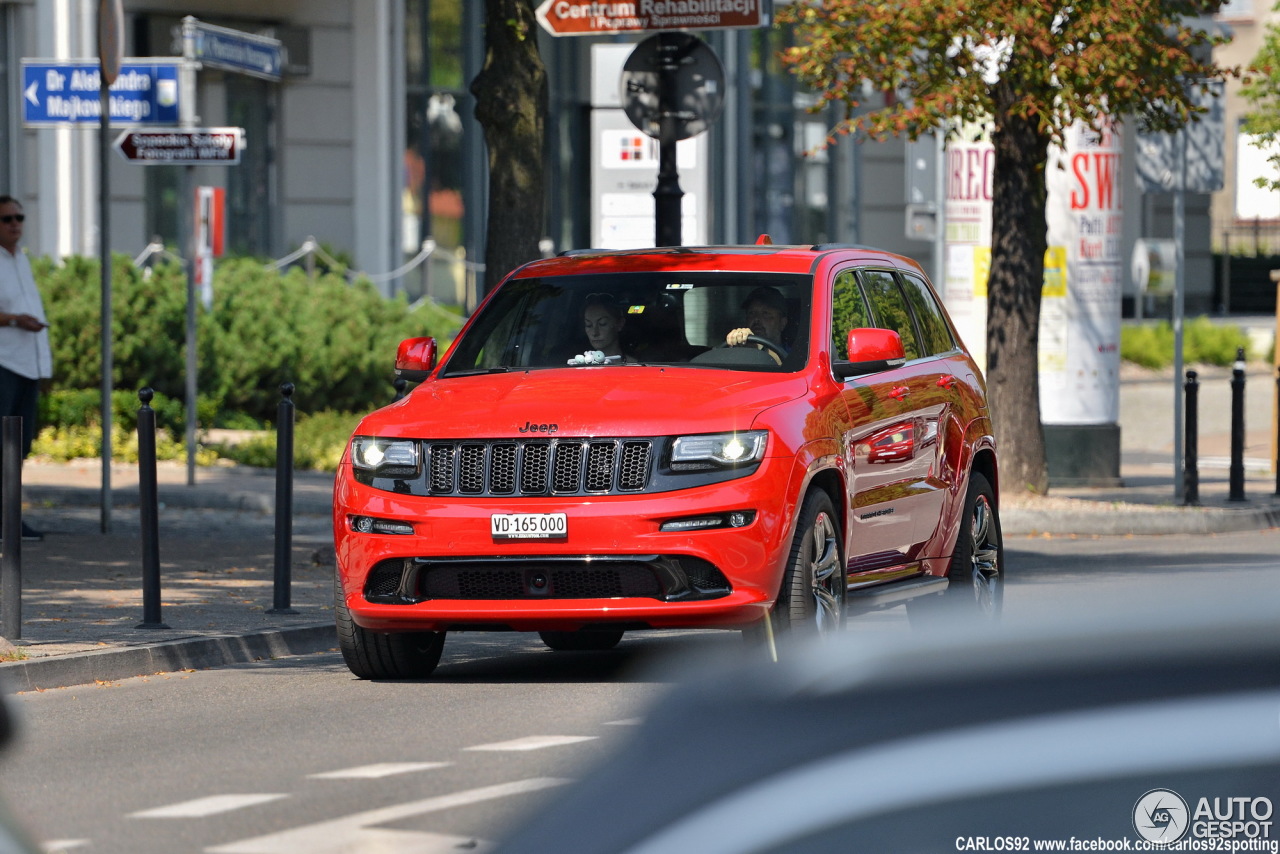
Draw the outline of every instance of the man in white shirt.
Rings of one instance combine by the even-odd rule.
[[[23,458],[29,454],[35,433],[40,380],[52,377],[52,361],[45,313],[27,256],[17,246],[23,235],[24,214],[21,204],[10,195],[0,195],[0,416],[22,416]],[[22,536],[24,540],[41,540],[44,536],[23,521]]]

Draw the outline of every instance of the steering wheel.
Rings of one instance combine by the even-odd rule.
[[[734,346],[742,346],[749,343],[759,345],[768,352],[780,363],[785,358],[786,354],[785,350],[778,344],[770,340],[760,336],[752,334],[747,336],[744,340],[742,345],[731,345],[726,341],[718,345],[717,349],[728,348]]]

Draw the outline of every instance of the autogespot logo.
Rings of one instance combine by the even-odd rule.
[[[1138,834],[1148,841],[1156,843],[1174,843],[1185,835],[1189,826],[1189,813],[1187,805],[1183,798],[1174,791],[1166,789],[1153,789],[1144,794],[1133,807],[1133,825]]]

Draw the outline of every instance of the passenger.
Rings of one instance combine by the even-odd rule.
[[[775,360],[780,362],[780,356],[787,354],[787,344],[785,340],[789,324],[786,300],[782,293],[773,287],[761,286],[750,292],[743,304],[748,327],[735,328],[726,335],[726,343],[730,346],[740,346],[746,343],[747,337],[753,335],[771,342],[781,349],[781,353],[771,353]],[[768,349],[756,344],[761,349]]]
[[[629,360],[622,351],[621,334],[625,326],[625,316],[619,304],[611,295],[604,293],[594,293],[587,296],[583,311],[583,324],[591,349],[569,360],[569,365],[596,364],[620,364]]]

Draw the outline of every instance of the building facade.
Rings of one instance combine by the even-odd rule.
[[[179,57],[182,18],[280,39],[285,57],[279,82],[206,67],[197,71],[194,112],[201,127],[238,126],[246,131],[240,164],[194,167],[195,183],[225,188],[227,252],[281,258],[311,237],[357,269],[377,276],[404,266],[430,240],[432,262],[384,282],[385,289],[458,301],[460,259],[473,267],[483,259],[486,155],[468,86],[483,63],[482,4],[456,0],[125,0],[125,57]],[[812,99],[797,91],[773,57],[781,45],[778,32],[763,29],[701,32],[725,65],[725,110],[705,135],[707,195],[699,212],[701,231],[710,242],[749,242],[767,231],[777,242],[838,240],[871,243],[931,260],[932,243],[906,236],[904,144],[819,146],[831,117],[809,113]],[[98,253],[99,136],[97,123],[35,128],[24,124],[22,60],[96,59],[97,0],[0,0],[0,140],[5,141],[0,184],[22,200],[29,211],[28,246],[33,253],[57,256]],[[593,81],[592,44],[635,44],[640,36],[556,38],[538,33],[549,80],[547,244],[553,251],[592,243],[591,164],[601,141],[592,137]],[[182,167],[139,165],[112,153],[107,159],[111,249],[135,256],[156,237],[180,253]]]
[[[226,251],[271,259],[285,257],[311,238],[387,291],[470,306],[476,300],[474,271],[484,258],[487,157],[469,86],[483,63],[482,2],[463,0],[123,0],[125,57],[178,57],[183,17],[281,40],[285,57],[278,82],[205,66],[196,75],[194,111],[201,126],[237,126],[246,131],[240,164],[194,167],[194,183],[226,190]],[[786,34],[768,27],[700,31],[724,65],[724,110],[699,142],[704,160],[698,164],[697,234],[709,242],[752,242],[763,232],[779,243],[837,241],[869,244],[915,256],[942,283],[941,248],[917,215],[940,207],[934,144],[820,142],[835,117],[810,112],[813,101],[776,62]],[[38,255],[98,254],[99,137],[96,122],[75,127],[28,127],[24,121],[22,59],[96,58],[97,0],[0,0],[0,186],[21,199],[29,212],[28,247]],[[595,45],[635,45],[643,36],[555,37],[538,32],[550,88],[546,166],[550,191],[545,215],[547,251],[592,245],[599,191],[591,176],[604,148],[598,117],[618,104],[599,102],[600,84]],[[182,255],[183,166],[140,166],[111,152],[107,159],[111,250],[136,256],[157,237]],[[1190,313],[1213,310],[1208,196],[1188,196],[1187,305]],[[1137,236],[1171,237],[1170,197],[1125,192],[1126,254]],[[1143,313],[1132,282],[1125,282],[1127,313]],[[1229,118],[1226,151],[1234,151],[1234,126]],[[657,179],[636,171],[636,187]]]

